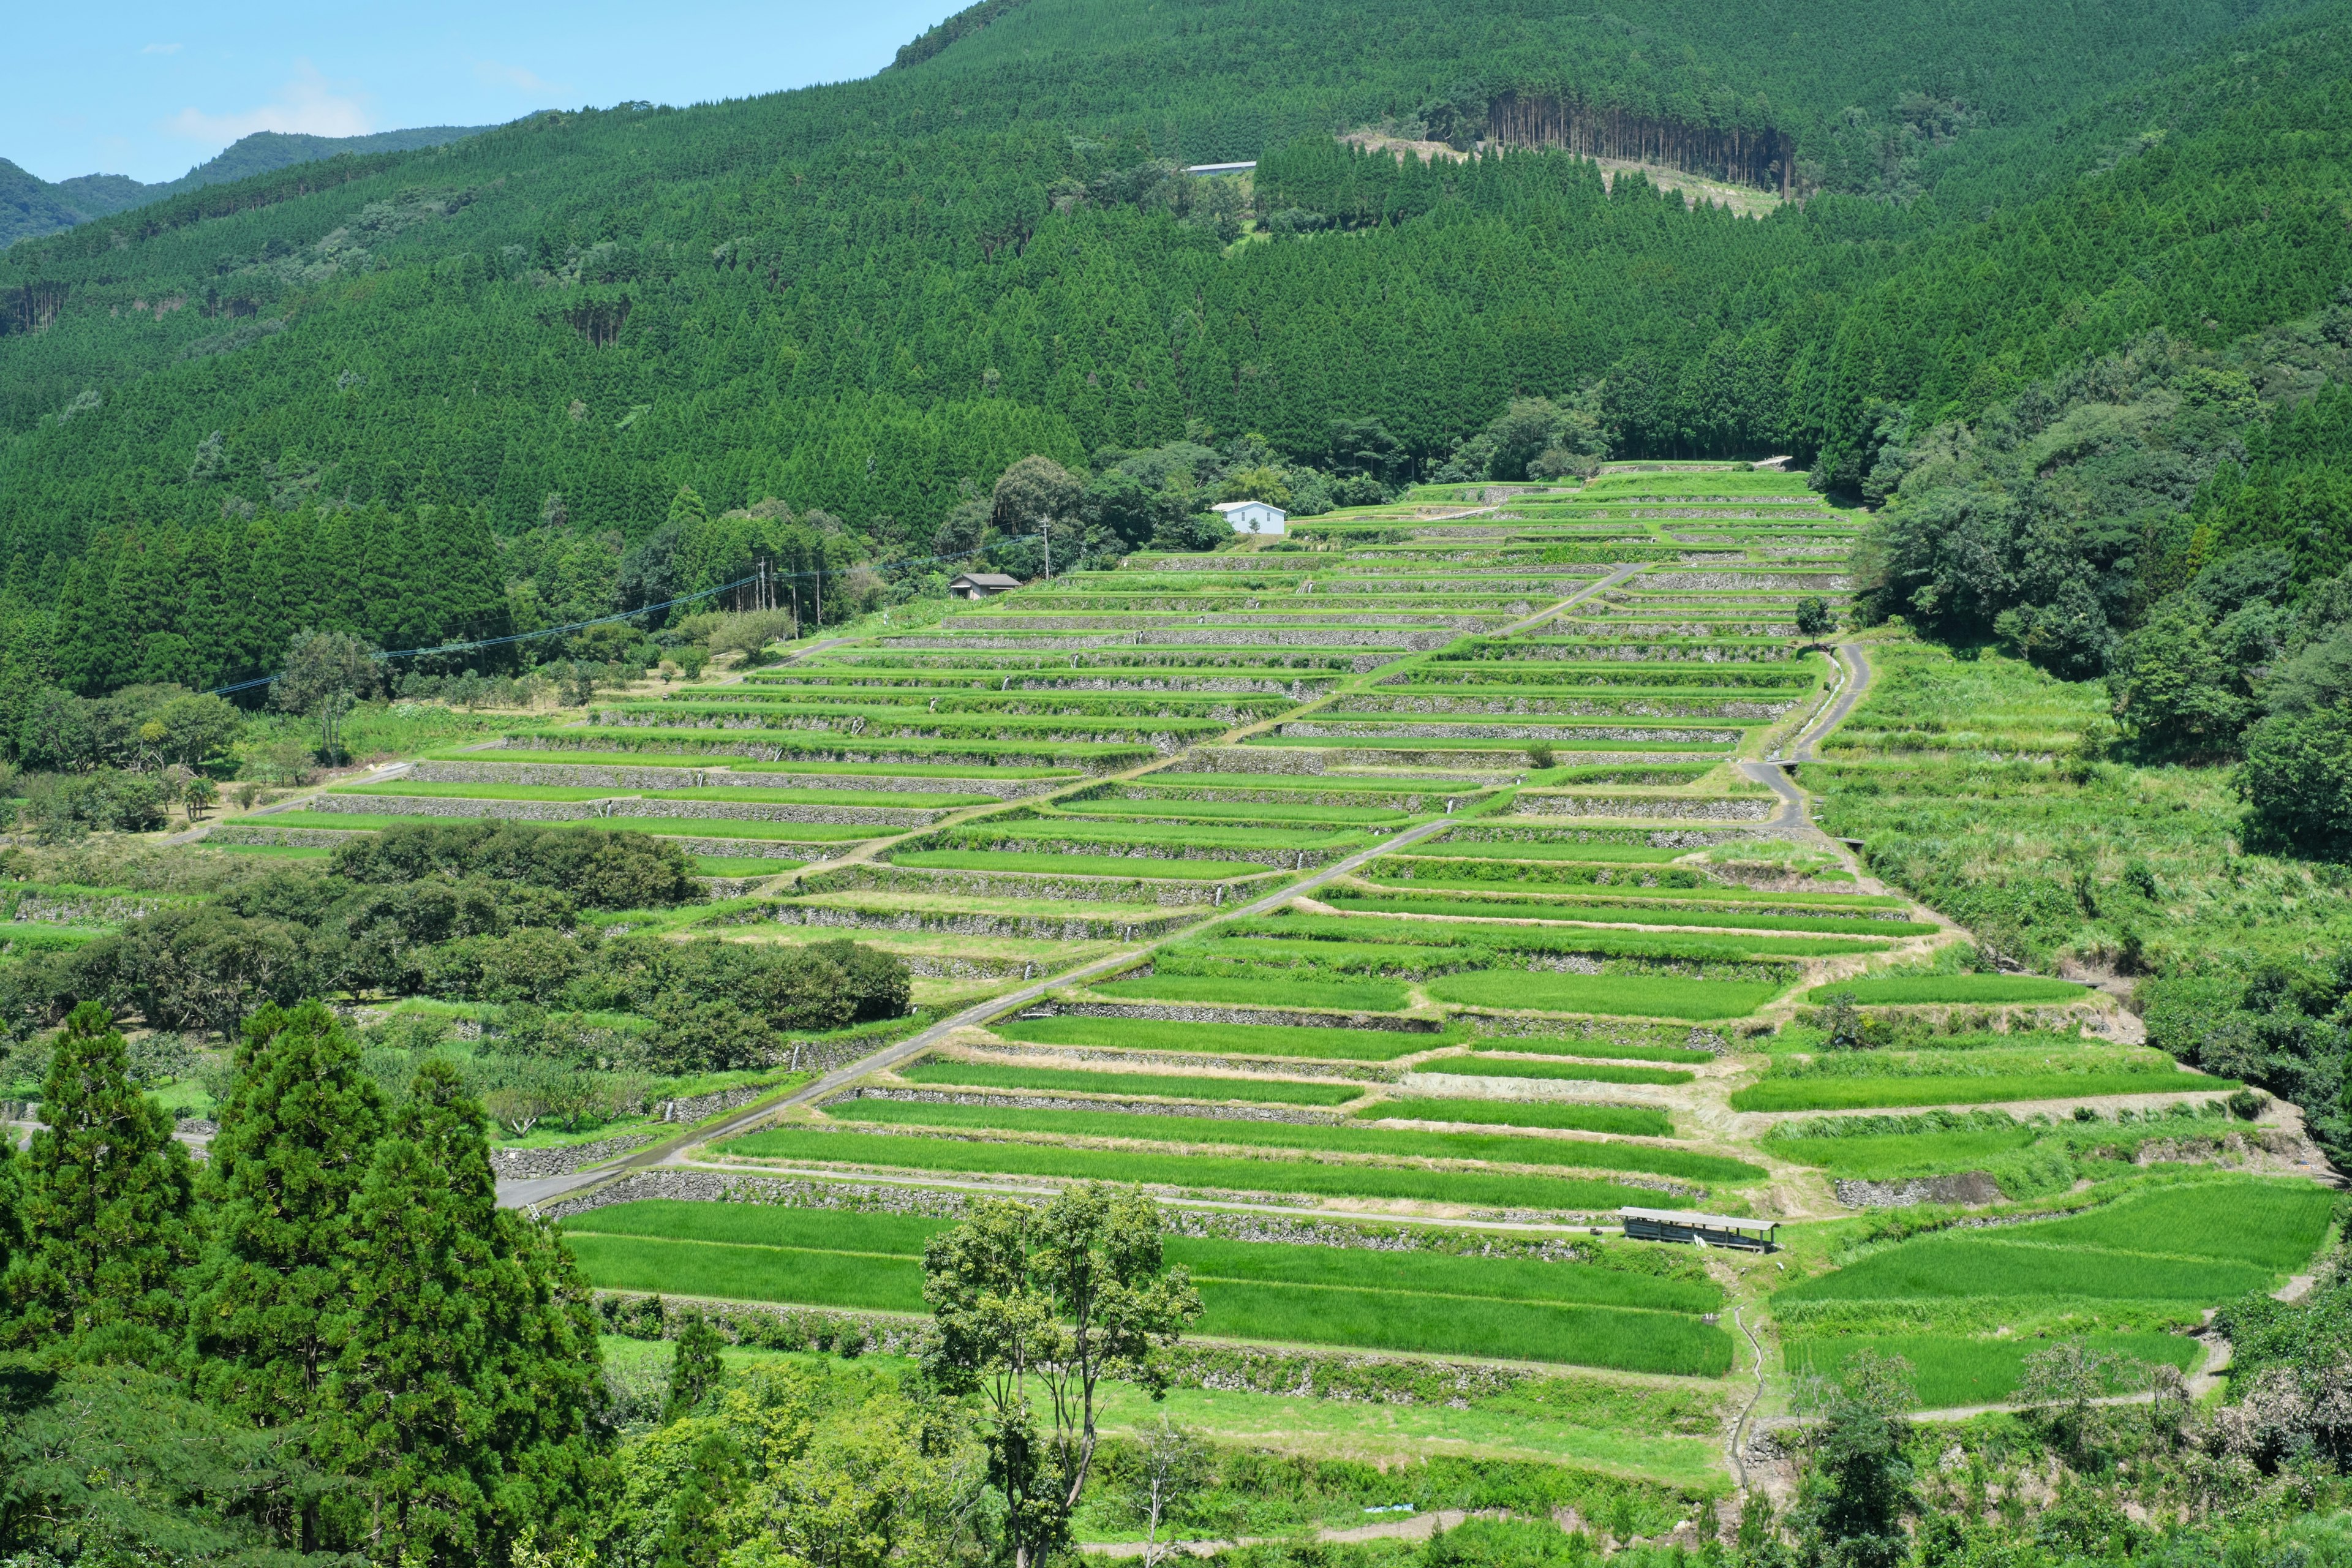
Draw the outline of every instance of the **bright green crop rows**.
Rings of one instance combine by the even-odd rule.
[[[1579,1212],[1607,1211],[1655,1199],[1653,1190],[1600,1180],[1484,1171],[1440,1171],[1297,1159],[1150,1154],[1040,1144],[778,1128],[720,1144],[721,1152],[797,1163],[838,1163],[921,1171],[981,1173],[1156,1184],[1178,1188],[1433,1201],[1495,1207]]]
[[[1430,1353],[1486,1355],[1683,1374],[1716,1375],[1729,1366],[1729,1340],[1689,1315],[1720,1305],[1713,1286],[1572,1264],[1173,1237],[1165,1244],[1168,1259],[1191,1272],[1205,1308],[1193,1333],[1218,1338],[1343,1345]],[[566,1237],[593,1283],[600,1288],[909,1312],[922,1311],[920,1247],[950,1222],[890,1215],[655,1201],[600,1209],[565,1223]]]
[[[1307,1124],[1105,1111],[1033,1110],[1006,1106],[857,1100],[826,1105],[829,1115],[844,1122],[1113,1138],[1176,1143],[1268,1148],[1412,1158],[1465,1159],[1512,1164],[1642,1171],[1703,1181],[1737,1182],[1761,1178],[1766,1173],[1747,1162],[1677,1150],[1496,1134],[1442,1133],[1360,1127],[1339,1121]]]
[[[929,1060],[897,1069],[899,1076],[913,1082],[1101,1094],[1124,1094],[1211,1100],[1237,1100],[1332,1107],[1361,1098],[1370,1086],[1348,1081],[1298,1082],[1231,1077],[1187,1076],[1024,1067],[947,1060]]]
[[[1067,1015],[1042,1019],[1006,1019],[987,1026],[1004,1039],[1047,1045],[1076,1045],[1145,1050],[1372,1061],[1386,1061],[1456,1043],[1456,1037],[1443,1033],[1294,1026],[1197,1024],[1132,1018],[1101,1018]]]

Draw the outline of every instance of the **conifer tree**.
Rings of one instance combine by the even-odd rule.
[[[183,1318],[175,1278],[196,1256],[192,1165],[164,1111],[131,1087],[125,1042],[102,1005],[85,1001],[69,1015],[44,1084],[41,1110],[47,1126],[34,1135],[22,1169],[25,1243],[7,1275],[11,1339],[21,1345],[62,1352],[71,1360],[160,1360]]]
[[[424,1564],[495,1560],[523,1530],[578,1508],[587,1460],[585,1426],[601,1387],[588,1295],[549,1231],[497,1211],[482,1112],[448,1064],[429,1060],[419,1071],[351,1207],[347,1257],[352,1274],[352,1322],[330,1384],[336,1421],[327,1461],[351,1481],[334,1507],[342,1539],[377,1559]]]
[[[198,1391],[249,1426],[270,1428],[316,1418],[349,1321],[352,1261],[346,1247],[349,1206],[367,1173],[385,1120],[381,1093],[361,1066],[360,1048],[324,1005],[312,1000],[288,1010],[267,1005],[247,1022],[236,1055],[237,1082],[211,1144],[202,1190],[213,1215],[214,1247],[192,1282],[190,1345]],[[280,1529],[308,1551],[317,1544],[316,1499],[290,1499]]]

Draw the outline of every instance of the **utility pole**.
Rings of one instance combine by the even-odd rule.
[[[1049,584],[1052,575],[1050,546],[1050,523],[1041,523],[1041,539],[1044,544],[1045,557],[1045,573]]]

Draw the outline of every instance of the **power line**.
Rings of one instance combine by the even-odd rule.
[[[400,650],[380,651],[373,656],[380,662],[419,656],[460,653],[517,644],[624,621],[705,599],[747,585],[782,579],[815,578],[820,585],[826,568],[791,573],[773,571],[763,563],[760,572],[715,587],[603,616],[571,622],[526,633]],[[972,551],[877,563],[876,571],[887,571],[963,560],[980,552],[977,546]],[[276,683],[283,671],[210,689],[205,694],[226,696]]]

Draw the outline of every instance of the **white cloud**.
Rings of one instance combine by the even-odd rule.
[[[173,134],[197,141],[224,143],[263,130],[342,138],[368,133],[373,129],[366,105],[354,90],[357,82],[330,83],[308,59],[297,60],[294,78],[280,89],[275,101],[248,110],[213,116],[190,106],[163,124]]]
[[[485,86],[509,86],[528,95],[551,95],[563,90],[555,84],[549,82],[529,68],[489,60],[477,60],[474,65],[475,75]]]
[[[143,55],[171,55],[178,53],[184,47],[179,43],[150,43],[140,51]]]

